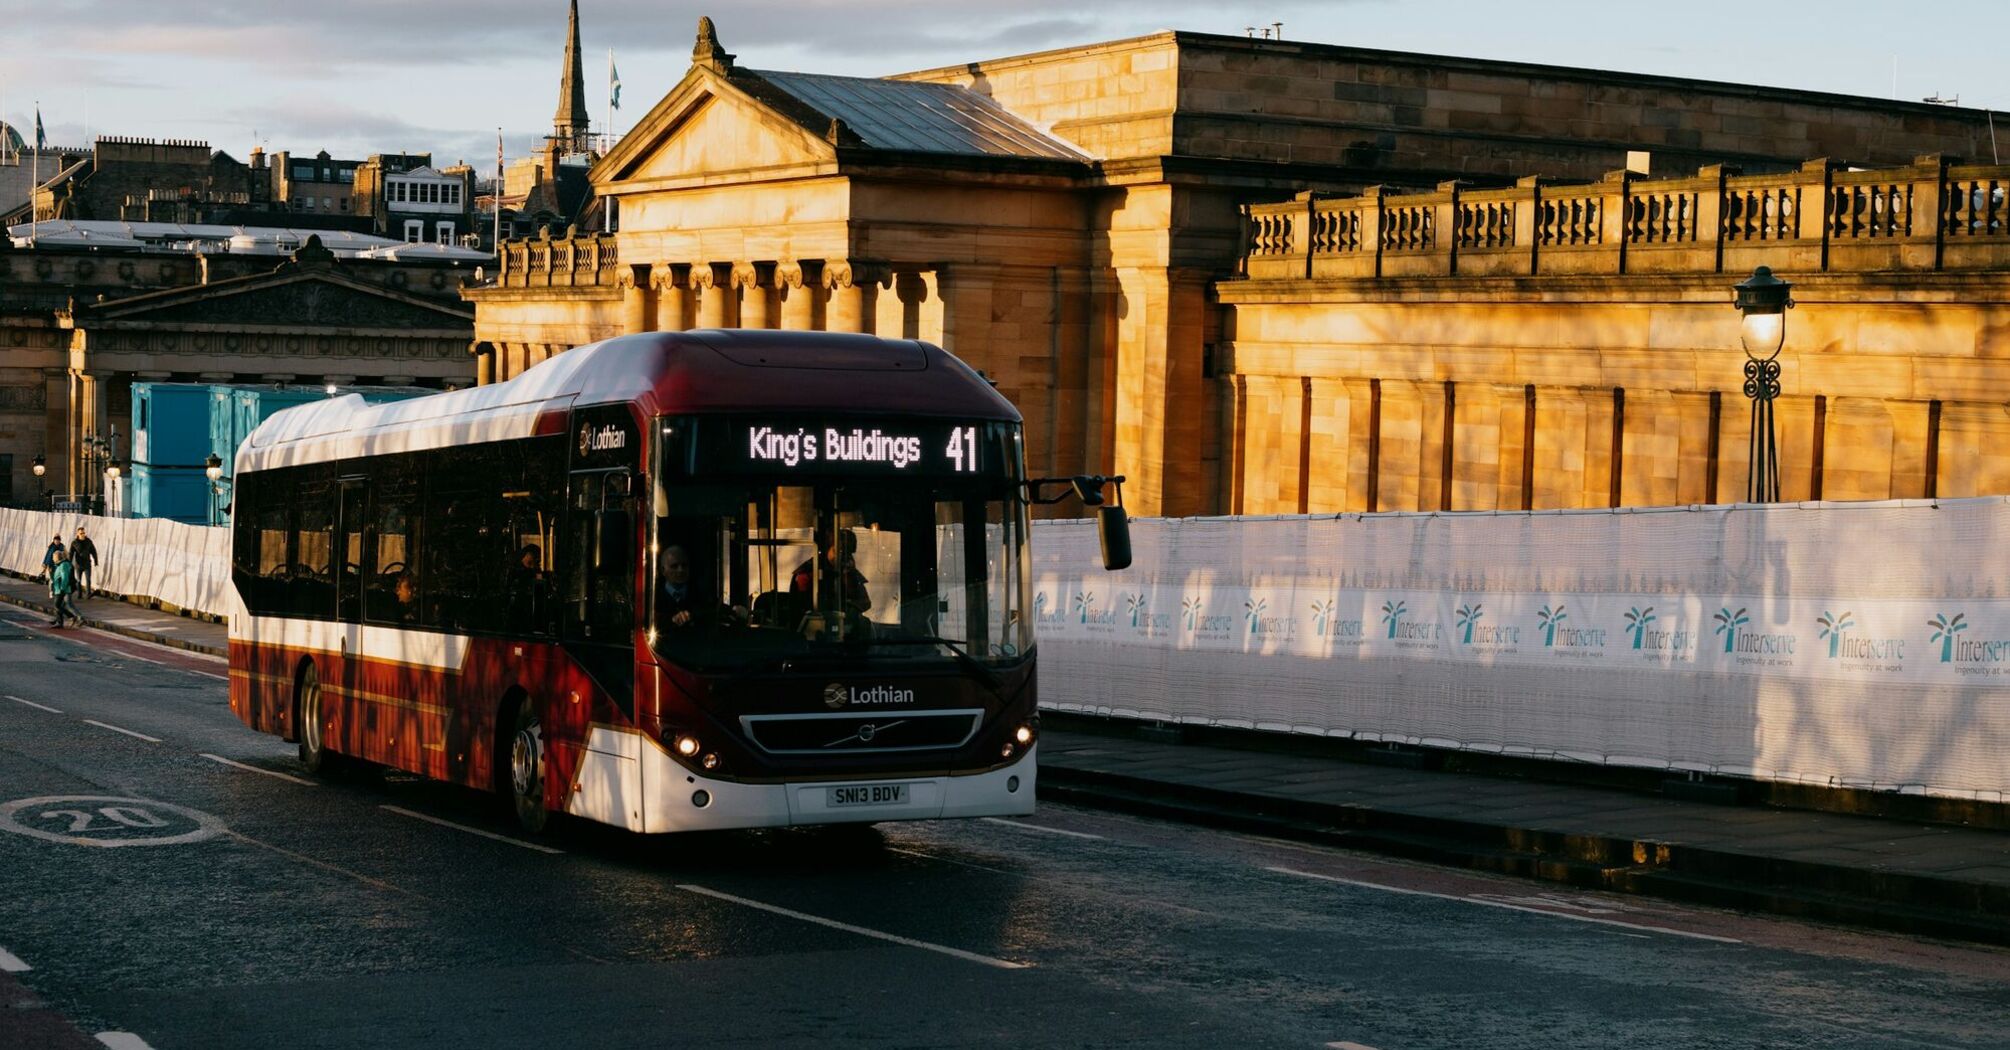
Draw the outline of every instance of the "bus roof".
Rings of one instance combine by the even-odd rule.
[[[235,471],[242,472],[371,455],[529,437],[545,415],[591,405],[634,402],[645,415],[745,411],[873,413],[1019,421],[1019,412],[981,376],[957,358],[930,343],[853,334],[749,329],[711,329],[623,336],[566,351],[502,383],[371,406],[353,393],[278,412],[260,425],[237,450]]]

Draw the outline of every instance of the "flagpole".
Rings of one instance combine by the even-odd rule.
[[[607,52],[608,58],[608,80],[609,88],[607,121],[604,130],[606,138],[606,148],[603,153],[610,152],[614,143],[614,134],[613,115],[615,103],[614,99],[615,67],[613,51],[610,47]]]
[[[504,154],[502,128],[498,125],[497,132],[498,138],[496,176],[492,194],[493,212],[493,249],[497,258],[497,278],[499,285],[502,279],[503,251],[501,232],[501,202],[504,184]]]
[[[39,99],[34,101],[35,128],[37,140],[32,154],[30,203],[31,217],[31,246],[39,246],[37,242],[39,229],[39,158],[42,148],[41,121],[39,111]]]

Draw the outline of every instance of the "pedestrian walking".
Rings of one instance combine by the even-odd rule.
[[[49,545],[46,549],[42,563],[43,577],[45,581],[49,579],[57,556],[65,553],[65,548],[59,532],[53,536]]]
[[[50,593],[55,605],[55,613],[51,625],[57,628],[62,628],[66,617],[80,624],[82,619],[72,603],[72,595],[75,585],[74,569],[65,552],[59,550],[54,553],[50,574],[49,585]]]
[[[94,566],[98,558],[98,552],[93,540],[89,538],[84,527],[79,526],[68,553],[76,580],[76,593],[79,599],[94,594]]]

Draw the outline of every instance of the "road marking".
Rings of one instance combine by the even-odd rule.
[[[1323,1044],[1329,1050],[1376,1050],[1376,1048],[1350,1041],[1336,1041]]]
[[[108,1031],[98,1033],[95,1038],[111,1050],[152,1050],[149,1044],[136,1034],[125,1032]]]
[[[927,950],[1000,969],[1030,969],[1033,964],[1009,961],[825,918],[762,902],[740,897],[692,884],[679,884],[679,889],[819,925],[920,949]]]
[[[1498,900],[1406,888],[1281,867],[1270,866],[1263,869],[1271,872],[1400,894],[1420,896],[1540,915],[1548,917],[1728,944],[1743,944],[1739,939],[1658,926],[1634,923],[1513,904]]]
[[[150,742],[159,744],[162,740],[141,733],[92,719],[82,719],[86,724],[90,724]]]
[[[63,714],[64,712],[48,706],[11,695],[7,695],[6,698],[21,704],[47,712],[57,714]]]
[[[24,961],[3,948],[0,948],[0,972],[16,973],[29,971],[31,967]]]
[[[1104,836],[1067,830],[1002,818],[984,816],[981,820],[1022,830],[1040,832],[1086,840],[1103,840]]]
[[[563,854],[563,850],[467,826],[393,805],[386,804],[379,807],[385,810],[430,823],[547,854]]]
[[[221,820],[210,814],[167,803],[128,797],[104,796],[51,796],[17,800],[0,804],[0,831],[59,843],[107,848],[187,844],[212,838],[226,830]]]
[[[298,862],[353,879],[382,890],[425,899],[421,894],[376,878],[327,862],[233,831],[226,831],[227,836],[250,845],[265,849]]]
[[[316,786],[315,782],[280,772],[269,770],[224,758],[217,755],[201,752],[200,757],[222,764],[244,770],[284,780],[304,786]]]

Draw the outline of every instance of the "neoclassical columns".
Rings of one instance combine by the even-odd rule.
[[[876,328],[878,291],[888,280],[892,271],[884,264],[866,260],[826,260],[823,270],[823,283],[829,294],[829,300],[826,329],[833,331],[873,334]]]
[[[656,329],[662,331],[682,331],[691,327],[690,278],[692,267],[684,264],[659,263],[652,267],[650,279],[657,296]]]
[[[732,264],[728,263],[692,264],[690,279],[694,297],[698,302],[696,326],[700,328],[730,328],[739,326],[739,315],[737,289],[732,280]]]
[[[821,330],[883,335],[892,338],[942,338],[944,271],[940,264],[903,265],[877,260],[843,258],[733,261],[665,262],[636,267],[621,276],[624,329],[673,331],[713,327],[810,331]]]
[[[822,260],[787,260],[777,264],[775,281],[781,302],[781,328],[798,331],[821,330],[824,326],[826,309],[823,293]]]

